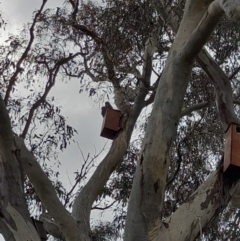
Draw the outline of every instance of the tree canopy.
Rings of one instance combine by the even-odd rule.
[[[6,240],[41,240],[40,234],[36,229],[30,215],[34,209],[34,215],[42,221],[49,238],[68,241],[109,240],[167,240],[236,240],[240,232],[238,177],[232,177],[234,181],[230,183],[223,174],[225,132],[232,123],[239,124],[240,85],[239,46],[240,1],[206,0],[167,1],[163,0],[107,0],[100,4],[90,1],[66,0],[63,5],[53,9],[48,8],[48,0],[43,0],[29,21],[17,35],[11,34],[5,42],[0,45],[0,198],[0,232]],[[62,81],[66,82],[79,81],[79,94],[85,92],[102,107],[106,101],[121,113],[119,128],[105,157],[97,165],[94,171],[90,171],[97,156],[87,156],[74,174],[75,182],[69,190],[61,182],[62,175],[51,167],[51,163],[57,160],[58,153],[65,150],[77,134],[74,126],[70,126],[50,91]],[[90,216],[93,209],[105,211],[111,208],[113,218],[111,222],[101,220],[91,223]],[[1,30],[8,27],[2,19],[0,24]],[[72,98],[67,94],[63,98]]]

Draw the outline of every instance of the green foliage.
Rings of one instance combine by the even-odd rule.
[[[25,26],[24,30],[17,35],[11,35],[0,47],[0,94],[4,97],[11,119],[13,130],[16,134],[24,137],[30,150],[36,157],[49,177],[53,182],[58,195],[66,207],[70,209],[77,190],[81,188],[81,181],[85,179],[93,164],[94,158],[86,158],[82,168],[76,171],[76,181],[71,190],[66,190],[58,179],[59,171],[53,171],[47,160],[57,159],[58,152],[68,147],[76,132],[68,123],[66,119],[61,113],[61,108],[49,94],[53,86],[59,81],[72,81],[75,77],[80,83],[79,92],[87,91],[91,97],[100,103],[113,96],[113,88],[109,67],[113,65],[117,76],[117,80],[121,86],[136,89],[138,85],[136,73],[141,73],[144,63],[143,55],[145,44],[155,27],[159,27],[159,36],[157,49],[154,55],[152,70],[153,76],[148,98],[155,90],[156,80],[161,74],[165,64],[169,48],[174,38],[174,34],[163,20],[158,16],[155,5],[149,0],[142,1],[108,0],[104,6],[97,5],[91,1],[77,5],[77,12],[69,0],[61,8],[44,10],[36,13],[32,23]],[[177,137],[174,141],[171,155],[172,159],[168,175],[164,208],[162,214],[164,220],[189,198],[189,197],[216,167],[223,152],[223,131],[220,126],[214,103],[214,89],[212,83],[196,63],[193,69],[184,99],[183,109],[199,103],[210,102],[207,107],[182,118],[178,127]],[[96,201],[94,208],[103,210],[111,208],[113,215],[113,222],[101,222],[97,225],[93,225],[92,234],[92,240],[115,240],[121,236],[125,223],[126,209],[130,193],[140,147],[150,112],[149,108],[137,124],[136,132],[140,138],[132,141],[122,163],[113,174]],[[219,63],[231,80],[234,90],[233,94],[236,100],[240,98],[239,83],[239,27],[224,18],[214,32],[207,45],[215,59]],[[203,233],[205,240],[236,240],[239,234],[239,214],[238,210],[228,208],[213,221],[209,225]],[[25,184],[26,199],[30,209],[36,205],[41,211],[41,203],[30,181],[26,177]],[[172,7],[171,13],[181,19],[185,1],[167,1]],[[0,28],[6,25],[0,17]],[[107,48],[108,56],[104,53]]]

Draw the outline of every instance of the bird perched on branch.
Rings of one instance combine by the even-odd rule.
[[[113,109],[113,108],[109,102],[105,102],[105,107],[104,105],[101,109],[101,115],[104,117],[106,113],[106,110],[109,109]]]

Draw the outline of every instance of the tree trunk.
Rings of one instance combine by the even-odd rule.
[[[175,138],[183,104],[183,100],[192,66],[194,59],[202,48],[214,28],[222,16],[223,11],[215,6],[208,7],[212,1],[194,1],[188,0],[186,4],[183,18],[177,34],[168,56],[166,65],[159,83],[153,108],[148,124],[139,159],[129,203],[128,210],[125,233],[125,241],[140,240],[171,240],[171,238],[162,222],[161,214],[163,205],[167,173],[170,162],[170,156],[172,143]]]
[[[31,220],[26,203],[23,186],[23,173],[21,163],[19,160],[20,156],[20,153],[15,144],[14,139],[11,128],[10,123],[9,117],[3,101],[0,96],[0,117],[1,121],[0,130],[0,202],[0,214],[1,218],[0,225],[0,230],[6,240],[17,241],[25,240],[34,241],[40,240]]]

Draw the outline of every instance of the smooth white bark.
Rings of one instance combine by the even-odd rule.
[[[217,0],[211,4],[212,1],[187,1],[183,18],[178,32],[169,54],[166,66],[162,75],[158,88],[153,108],[146,132],[135,176],[129,204],[128,211],[125,234],[125,240],[185,240],[194,240],[198,234],[195,227],[197,224],[194,218],[195,223],[191,223],[194,227],[186,225],[186,231],[183,232],[184,238],[179,239],[178,235],[180,230],[176,231],[175,236],[166,238],[164,229],[161,220],[161,213],[167,174],[169,163],[169,154],[172,142],[176,134],[176,130],[181,113],[180,113],[184,94],[186,89],[187,81],[192,65],[194,59],[201,50],[224,13]],[[203,218],[199,212],[200,223],[206,225],[206,219],[211,218],[215,215],[216,209],[220,207],[216,205],[210,206],[211,199],[215,196],[206,196],[197,200],[193,209],[197,213],[201,208],[208,211],[210,215]],[[178,211],[182,210],[189,216],[192,210],[187,209],[188,203]],[[174,231],[178,222],[176,222],[168,229]],[[208,198],[208,202],[199,208],[199,204]],[[210,188],[208,192],[214,192],[214,188]],[[206,185],[213,185],[206,181]]]
[[[66,240],[73,241],[85,240],[86,233],[81,233],[75,221],[69,212],[65,208],[60,201],[51,182],[46,175],[39,164],[36,160],[34,156],[29,152],[24,143],[24,140],[20,137],[15,136],[15,141],[19,150],[20,150],[23,168],[29,178],[35,189],[37,194],[42,202],[43,205],[49,212],[54,219],[59,228],[63,234]]]

